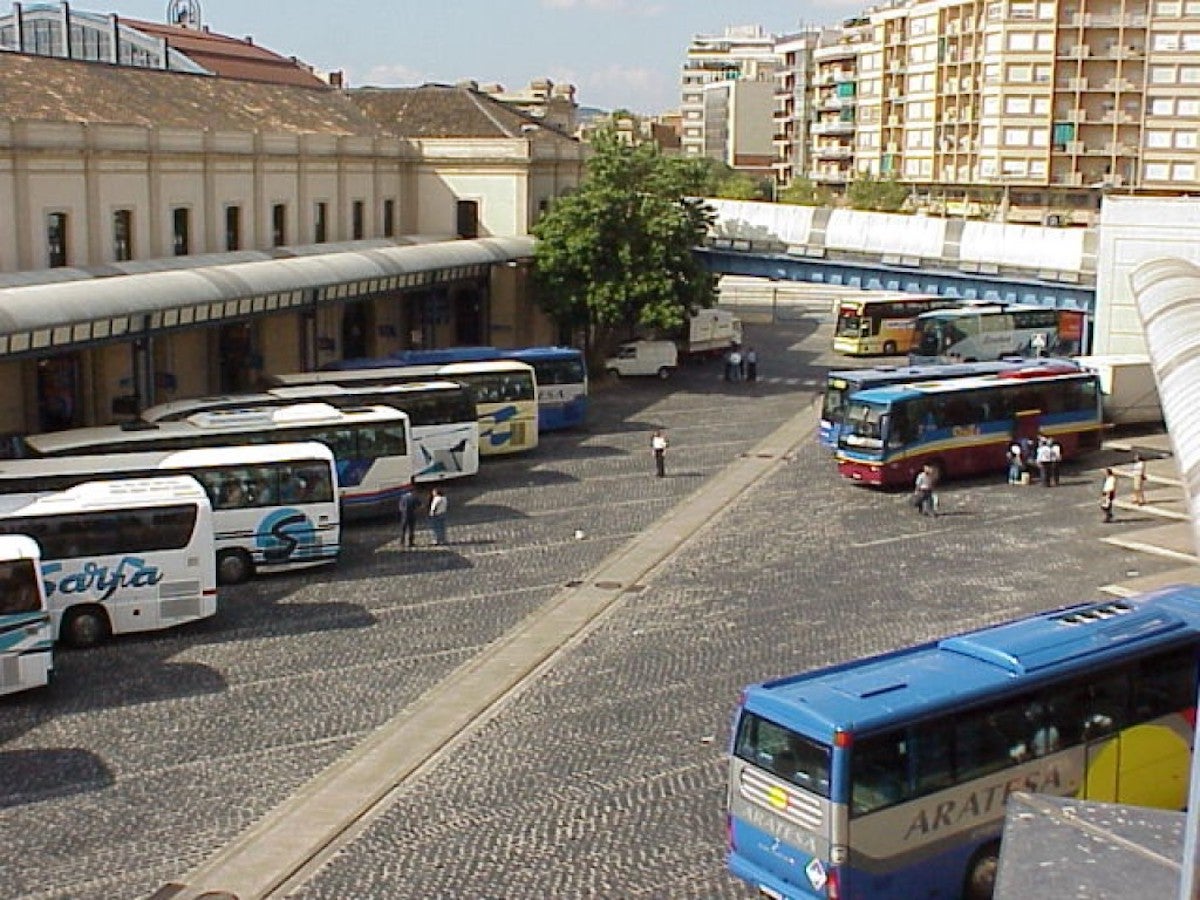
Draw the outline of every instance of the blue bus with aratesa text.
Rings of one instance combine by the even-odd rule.
[[[743,691],[733,720],[727,802],[728,867],[768,897],[796,900],[905,900],[928,897],[986,900],[992,896],[1007,796],[1018,791],[1177,810],[1187,801],[1200,648],[1200,586],[1177,586],[1130,598],[1078,604],[916,646],[750,686]]]

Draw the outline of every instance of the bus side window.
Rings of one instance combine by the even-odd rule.
[[[1133,721],[1139,723],[1184,711],[1194,704],[1196,696],[1197,674],[1197,663],[1195,649],[1189,648],[1141,661],[1135,668],[1133,703]]]
[[[851,801],[852,815],[860,815],[890,806],[910,798],[913,794],[909,789],[909,767],[908,746],[904,732],[895,732],[880,736],[858,740],[853,748],[851,764],[852,774]]]
[[[1089,684],[1087,702],[1082,736],[1084,741],[1096,740],[1115,733],[1125,726],[1129,695],[1129,687],[1127,674],[1124,670]]]
[[[917,795],[921,796],[950,787],[955,784],[953,747],[954,743],[954,728],[952,722],[942,721],[920,726],[913,735],[914,753],[916,760],[916,773]]]

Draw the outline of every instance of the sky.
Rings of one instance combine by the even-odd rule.
[[[202,20],[212,31],[236,37],[252,36],[255,43],[286,56],[294,56],[323,71],[344,70],[352,87],[453,83],[464,79],[499,83],[509,90],[520,90],[536,77],[576,85],[579,105],[655,114],[679,105],[679,72],[693,34],[720,34],[729,25],[760,25],[773,33],[791,33],[809,25],[831,25],[871,4],[850,0],[732,0],[374,0],[200,0]],[[72,0],[72,9],[166,22],[167,0]]]

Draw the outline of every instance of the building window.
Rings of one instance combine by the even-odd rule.
[[[314,243],[324,243],[327,239],[327,212],[328,204],[323,201],[315,203],[314,216]]]
[[[459,238],[473,239],[478,237],[478,201],[457,201],[457,234]]]
[[[385,199],[383,206],[383,235],[389,238],[393,237],[395,232],[395,201],[392,199]]]
[[[355,200],[352,206],[352,235],[354,240],[360,240],[364,238],[364,202],[360,200]]]
[[[127,261],[133,259],[132,234],[132,210],[126,209],[120,209],[113,212],[113,255],[115,261]]]
[[[286,206],[283,204],[275,204],[272,208],[272,246],[277,247],[286,245]]]
[[[225,249],[230,252],[241,250],[240,225],[240,206],[226,206],[225,215]]]
[[[47,226],[48,265],[50,268],[67,266],[68,262],[67,230],[68,222],[67,213],[55,212],[48,215]]]
[[[173,224],[173,252],[175,256],[184,256],[190,253],[190,210],[185,207],[175,207],[172,212]]]

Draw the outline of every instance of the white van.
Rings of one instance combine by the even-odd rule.
[[[666,379],[678,364],[678,349],[672,341],[634,341],[619,345],[616,355],[605,360],[606,372],[619,376],[654,375]]]

